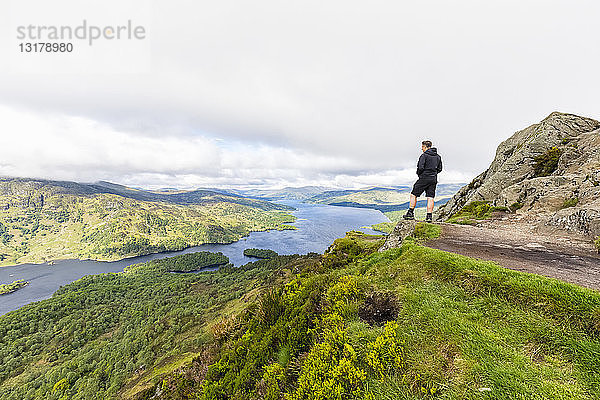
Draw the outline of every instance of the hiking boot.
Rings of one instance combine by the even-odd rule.
[[[403,217],[403,219],[408,220],[414,220],[414,209],[410,209],[410,207],[407,212]]]
[[[431,223],[433,222],[432,213],[427,213],[426,217],[425,222]]]

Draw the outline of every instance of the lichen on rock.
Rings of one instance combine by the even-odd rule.
[[[400,220],[396,225],[391,233],[387,237],[384,244],[380,247],[379,251],[384,251],[389,249],[402,247],[401,246],[403,242],[408,236],[412,235],[418,222],[414,220]]]

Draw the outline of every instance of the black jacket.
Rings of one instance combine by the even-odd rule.
[[[433,147],[426,150],[420,157],[417,164],[417,175],[421,178],[437,178],[437,174],[442,171],[442,162],[441,158],[437,153],[437,149]]]

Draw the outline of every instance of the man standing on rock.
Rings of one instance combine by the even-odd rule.
[[[432,222],[432,214],[434,207],[434,200],[437,181],[437,176],[442,170],[442,161],[440,155],[437,154],[437,149],[433,147],[431,141],[427,140],[422,142],[422,149],[423,153],[420,157],[417,164],[417,171],[418,179],[414,185],[410,197],[410,207],[407,212],[403,217],[406,220],[414,220],[414,211],[417,202],[417,198],[425,191],[427,200],[427,211],[426,222]]]

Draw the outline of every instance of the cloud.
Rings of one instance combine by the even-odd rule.
[[[12,129],[0,138],[0,175],[27,176],[80,181],[111,180],[136,186],[153,187],[172,187],[191,188],[201,186],[237,186],[260,185],[275,186],[316,184],[350,187],[379,184],[399,184],[412,178],[415,170],[379,171],[370,169],[368,160],[352,160],[337,156],[327,156],[276,146],[226,142],[196,135],[152,136],[141,136],[137,133],[120,130],[84,117],[73,117],[48,113],[41,114],[0,106],[0,120]],[[449,178],[461,180],[463,176],[450,173]]]
[[[487,167],[498,144],[514,132],[540,120],[555,110],[599,118],[600,101],[592,89],[600,84],[596,66],[600,61],[600,27],[595,20],[600,11],[598,2],[540,1],[372,1],[308,1],[297,3],[274,1],[133,1],[129,2],[57,0],[51,4],[40,1],[10,1],[10,13],[0,13],[11,32],[19,24],[79,24],[83,18],[98,25],[118,24],[129,19],[146,27],[147,39],[139,42],[98,42],[91,46],[77,43],[72,55],[19,54],[14,39],[0,39],[0,49],[10,60],[0,66],[0,103],[41,119],[28,139],[48,146],[22,156],[32,162],[25,167],[13,160],[4,170],[20,175],[45,171],[88,179],[109,179],[145,183],[180,179],[190,185],[208,181],[226,185],[244,182],[331,182],[348,185],[375,180],[411,181],[421,139],[433,139],[451,172],[447,179],[470,178]],[[2,140],[18,128],[1,119]],[[73,132],[64,134],[58,127],[63,124]],[[97,132],[111,141],[96,138]]]

